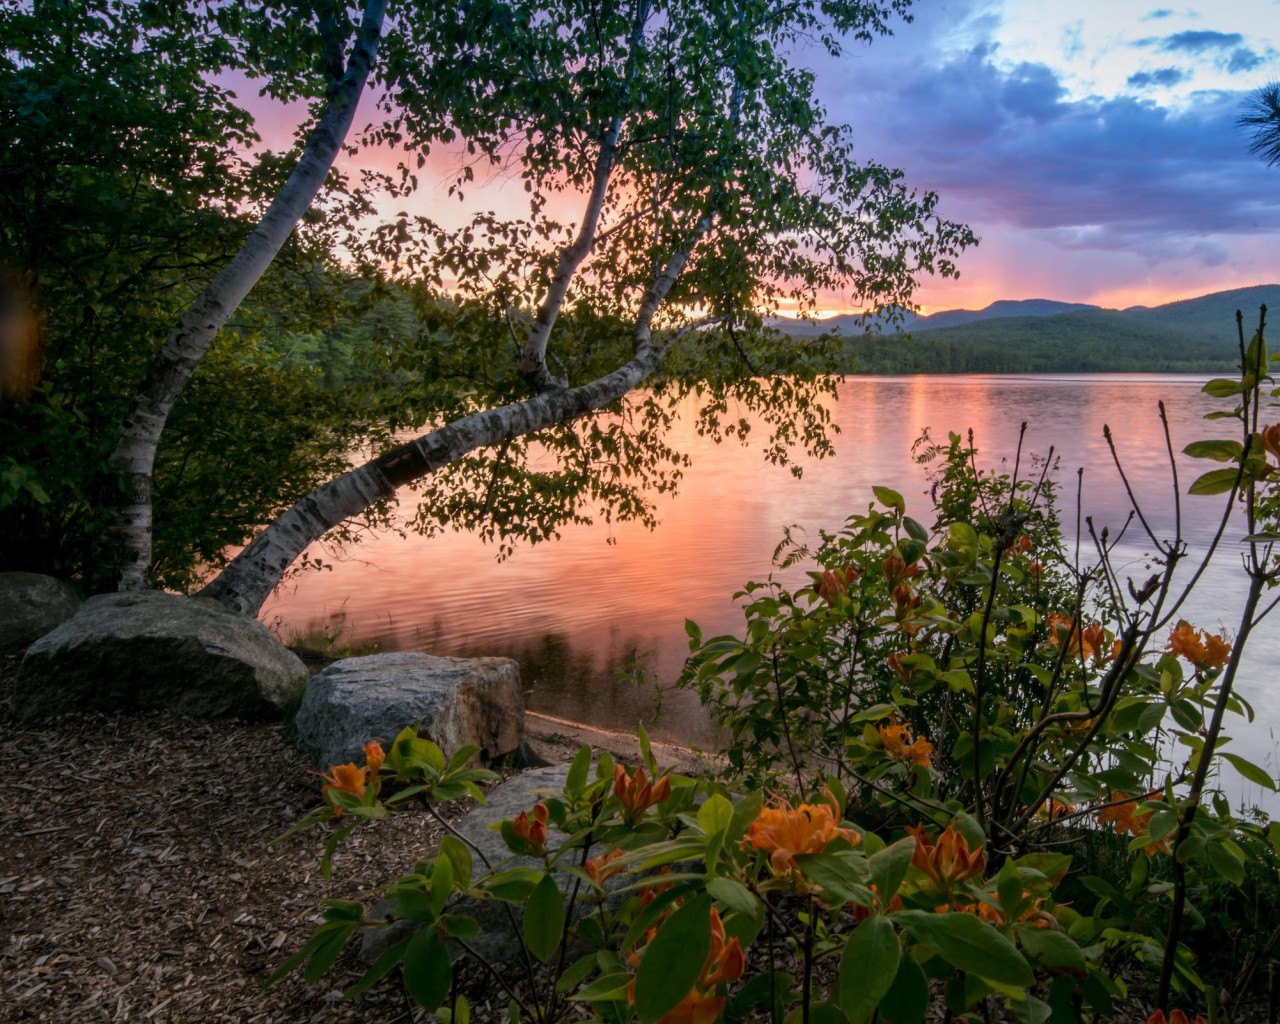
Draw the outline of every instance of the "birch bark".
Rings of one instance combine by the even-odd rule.
[[[158,444],[170,412],[212,340],[271,263],[319,191],[349,131],[360,98],[373,65],[385,17],[386,0],[365,0],[360,26],[342,77],[338,80],[298,162],[262,218],[239,251],[185,313],[155,358],[121,425],[117,443],[107,463],[119,477],[121,493],[116,510],[116,537],[119,547],[119,589],[125,590],[145,588],[151,561],[152,475]]]

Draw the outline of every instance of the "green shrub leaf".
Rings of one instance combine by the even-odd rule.
[[[636,975],[635,1010],[641,1024],[653,1024],[676,1007],[692,988],[700,976],[710,950],[711,938],[711,896],[704,893],[675,912],[666,922],[646,948]]]
[[[564,904],[563,897],[552,875],[546,874],[530,893],[524,912],[523,929],[526,943],[531,953],[543,963],[549,963],[557,951],[564,929]]]
[[[888,919],[879,915],[874,915],[861,923],[850,936],[841,958],[838,985],[840,1007],[851,1024],[860,1024],[869,1019],[890,988],[897,973],[901,952],[901,948],[895,929]]]
[[[927,945],[956,968],[1000,984],[1026,987],[1034,984],[1034,976],[1025,960],[1012,943],[998,931],[973,915],[958,912],[941,914],[922,911],[907,911],[895,916],[913,937]]]

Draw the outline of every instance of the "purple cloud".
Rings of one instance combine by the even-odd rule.
[[[982,45],[931,65],[903,47],[883,61],[849,61],[832,70],[842,96],[828,99],[834,118],[853,122],[869,155],[904,168],[911,183],[940,192],[947,216],[967,220],[981,232],[984,227],[1031,231],[1058,248],[1132,253],[1153,263],[1185,258],[1206,267],[1221,264],[1236,237],[1273,235],[1280,230],[1280,195],[1273,172],[1251,157],[1234,123],[1244,92],[1220,91],[1193,93],[1180,108],[1165,107],[1136,96],[1069,98],[1056,71],[1042,64],[1025,63],[1009,68],[997,65],[993,46]]]

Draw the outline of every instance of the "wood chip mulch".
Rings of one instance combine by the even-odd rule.
[[[297,972],[268,990],[261,987],[270,974],[311,935],[325,898],[361,899],[368,907],[378,892],[431,850],[438,836],[425,814],[402,814],[352,836],[340,849],[328,884],[319,877],[324,829],[318,826],[272,846],[271,841],[319,802],[319,781],[276,724],[195,720],[166,714],[69,716],[32,727],[15,725],[9,699],[18,658],[0,659],[0,1021],[131,1021],[182,1024],[423,1020],[426,1014],[410,1012],[397,985],[385,984],[351,1002],[341,1002],[341,990],[361,973],[353,948],[318,984],[308,985]]]

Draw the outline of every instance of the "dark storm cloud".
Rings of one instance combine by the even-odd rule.
[[[1280,194],[1275,173],[1250,156],[1235,123],[1244,92],[1194,93],[1184,108],[1172,109],[1135,96],[1069,98],[1056,73],[1044,64],[1024,63],[1011,68],[998,66],[991,46],[980,46],[936,65],[923,64],[902,50],[887,64],[852,63],[841,68],[846,97],[858,98],[844,109],[832,102],[832,114],[859,129],[867,152],[904,168],[911,182],[941,192],[948,216],[1034,231],[1064,247],[1138,252],[1153,260],[1190,257],[1203,265],[1226,259],[1222,236],[1272,234],[1280,230]]]
[[[1154,87],[1172,87],[1190,78],[1190,72],[1172,67],[1166,67],[1147,72],[1138,72],[1128,77],[1127,83],[1130,87],[1139,89]]]

